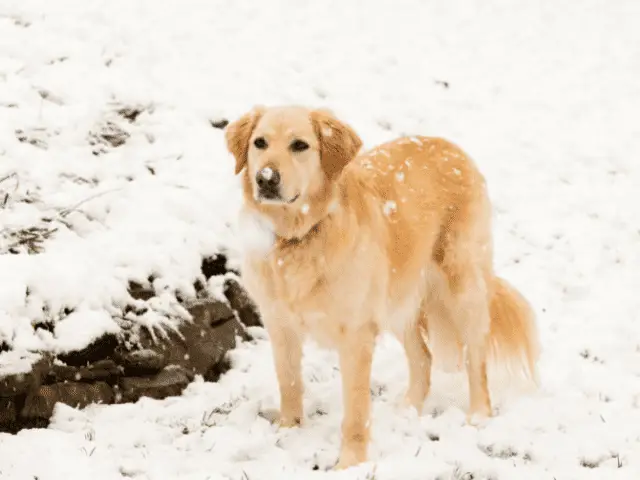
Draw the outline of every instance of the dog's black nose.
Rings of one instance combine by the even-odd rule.
[[[256,182],[260,190],[266,192],[272,193],[276,193],[278,189],[280,182],[280,175],[277,170],[270,167],[266,167],[257,172],[256,178]]]

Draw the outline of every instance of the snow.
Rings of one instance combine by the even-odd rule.
[[[45,237],[43,254],[0,255],[0,339],[15,349],[2,368],[24,369],[36,349],[66,350],[118,325],[113,320],[128,302],[127,281],[146,282],[150,274],[160,297],[148,317],[132,319],[149,329],[170,328],[183,316],[174,303],[176,291],[188,294],[199,274],[200,259],[227,247],[234,263],[248,247],[267,251],[274,240],[271,228],[260,219],[238,222],[241,193],[221,131],[210,128],[210,119],[234,119],[257,104],[295,103],[328,107],[355,128],[368,147],[405,135],[441,136],[453,140],[474,158],[487,180],[494,207],[496,270],[526,293],[538,315],[544,352],[540,363],[542,386],[538,392],[512,395],[494,378],[498,415],[478,429],[463,425],[467,395],[464,376],[436,373],[422,418],[398,406],[408,377],[399,345],[382,338],[374,363],[371,462],[344,472],[325,472],[337,459],[341,413],[340,379],[335,354],[309,346],[305,360],[307,422],[301,429],[279,430],[257,413],[277,407],[278,391],[265,336],[233,353],[234,369],[215,384],[196,382],[180,398],[77,410],[59,405],[50,429],[24,431],[15,436],[0,435],[0,478],[259,479],[263,478],[412,479],[630,479],[640,478],[640,301],[636,287],[640,282],[640,157],[640,82],[640,4],[634,0],[567,2],[405,0],[402,5],[384,1],[368,4],[337,2],[209,2],[139,1],[4,0],[0,6],[0,194],[1,250],[27,248],[12,233],[36,226]],[[116,148],[88,144],[89,134],[105,129],[128,138]],[[56,321],[56,336],[30,325],[46,320]],[[125,107],[142,109],[134,123],[116,112]]]
[[[395,212],[397,209],[397,204],[394,200],[389,200],[384,203],[383,207],[383,211],[386,216],[388,216]]]
[[[273,169],[269,167],[265,167],[259,172],[261,177],[268,181],[272,179],[274,173]]]
[[[0,378],[10,375],[17,375],[27,373],[31,370],[31,367],[42,357],[36,353],[15,351],[4,352],[0,357]]]

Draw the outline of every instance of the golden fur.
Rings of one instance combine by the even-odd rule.
[[[516,290],[494,274],[492,264],[491,209],[483,177],[462,150],[442,138],[403,137],[358,155],[362,142],[354,130],[326,111],[294,107],[258,107],[227,127],[227,144],[236,161],[236,173],[243,175],[244,210],[269,222],[277,240],[268,252],[248,252],[242,272],[247,289],[259,307],[271,339],[281,398],[280,425],[297,426],[303,419],[301,365],[303,339],[308,336],[338,352],[343,383],[344,414],[339,469],[366,461],[369,438],[370,397],[369,388],[372,357],[376,336],[383,331],[393,332],[404,345],[411,377],[405,400],[419,411],[429,391],[432,355],[465,363],[469,381],[469,420],[491,416],[492,410],[487,384],[487,360],[515,365],[537,381],[536,364],[539,348],[533,314],[526,300]],[[266,165],[279,171],[284,202],[262,202],[257,199],[255,176]],[[304,152],[293,152],[290,143],[298,138],[310,146]],[[268,141],[268,149],[257,149],[252,143],[260,136]]]

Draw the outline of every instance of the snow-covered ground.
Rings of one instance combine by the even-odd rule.
[[[174,312],[174,292],[190,295],[202,258],[226,246],[238,255],[233,227],[240,196],[220,130],[211,128],[210,120],[234,118],[256,104],[293,103],[327,106],[355,127],[368,147],[404,133],[446,136],[473,155],[487,178],[495,207],[496,269],[528,295],[538,314],[544,351],[541,361],[542,388],[534,394],[514,396],[496,387],[499,415],[480,430],[463,425],[467,391],[463,375],[437,374],[422,418],[397,406],[407,378],[404,356],[396,343],[383,338],[375,358],[372,386],[375,395],[371,463],[343,472],[327,471],[337,458],[341,412],[340,380],[335,354],[309,347],[305,362],[307,424],[299,429],[279,431],[258,413],[277,406],[277,388],[266,335],[232,353],[236,368],[215,384],[196,382],[180,398],[75,411],[61,405],[50,428],[0,436],[0,479],[302,479],[327,478],[395,480],[456,479],[640,479],[640,203],[640,1],[587,0],[580,2],[492,0],[419,0],[355,2],[120,0],[2,0],[0,7],[0,250],[5,252],[39,247],[28,238],[45,236],[43,255],[0,255],[0,341],[15,348],[0,369],[24,369],[31,349],[71,349],[118,325],[113,319],[128,301],[126,282],[154,276],[156,289],[167,293],[139,324],[156,325],[162,313]],[[110,121],[129,134],[125,144],[114,148],[89,145],[90,135]],[[133,123],[117,112],[125,107],[139,107],[142,111]],[[31,322],[57,322],[55,333],[31,327]]]

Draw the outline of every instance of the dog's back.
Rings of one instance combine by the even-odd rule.
[[[484,179],[466,155],[456,146],[442,139],[421,137],[408,137],[384,144],[358,157],[347,169],[346,175],[351,174],[364,178],[378,197],[379,207],[386,219],[388,226],[387,253],[390,264],[392,283],[391,297],[402,297],[404,290],[415,284],[415,277],[433,263],[442,264],[452,236],[472,223],[479,225],[475,229],[476,236],[468,241],[483,243],[479,247],[490,244],[489,227],[484,214],[488,208]]]

